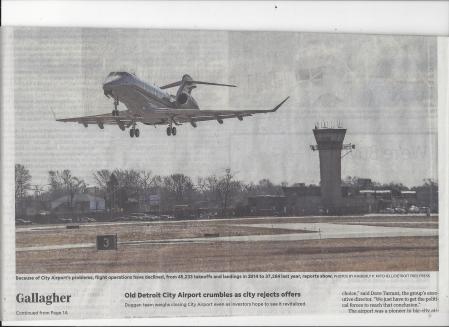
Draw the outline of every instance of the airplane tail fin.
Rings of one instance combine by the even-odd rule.
[[[225,84],[219,83],[210,82],[198,81],[194,80],[187,74],[182,77],[182,80],[171,83],[160,87],[160,89],[166,89],[183,85],[188,86],[192,86],[197,84],[208,85],[221,86],[232,87],[236,87],[236,85]]]

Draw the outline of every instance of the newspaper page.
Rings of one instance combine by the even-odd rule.
[[[448,39],[439,37],[276,32],[11,27],[2,29],[2,320],[19,320],[231,316],[287,316],[346,319],[346,323],[405,324],[448,324],[447,109]]]

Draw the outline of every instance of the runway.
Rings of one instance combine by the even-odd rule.
[[[133,221],[105,222],[83,223],[81,225],[86,227],[107,226],[136,225],[159,224],[178,224],[182,222],[237,222],[242,219],[236,218],[225,218],[221,219],[214,218],[216,219],[206,219],[184,220],[181,221],[177,220],[142,221]],[[417,222],[398,221],[400,222],[390,221],[395,218],[403,219],[404,217],[411,218],[424,218],[423,214],[407,214],[406,216],[399,214],[385,214],[381,215],[377,214],[368,214],[361,216],[357,216],[357,222],[363,223],[364,220],[368,220],[379,217],[388,218],[388,220],[382,220],[376,219],[376,221],[371,223],[382,223],[386,222],[390,223],[413,224]],[[39,230],[51,230],[66,229],[67,224],[52,224],[54,225],[26,226],[18,226],[16,229],[16,233],[27,232]],[[298,220],[322,219],[324,218],[329,221],[336,220],[343,218],[350,218],[355,220],[353,216],[304,216],[300,217],[293,217]],[[274,217],[244,217],[244,221],[272,220]],[[428,223],[438,224],[438,221],[425,221]],[[437,218],[437,214],[433,214],[429,217]]]
[[[403,237],[417,237],[438,236],[438,228],[396,227],[374,226],[372,224],[404,224],[415,225],[420,223],[433,224],[438,224],[438,222],[420,221],[408,222],[401,221],[377,220],[373,222],[368,222],[372,225],[363,225],[363,218],[358,221],[345,224],[341,222],[337,223],[304,223],[300,222],[288,223],[271,223],[237,224],[238,220],[234,219],[218,220],[196,220],[195,223],[210,222],[237,228],[245,227],[252,228],[261,228],[273,230],[282,230],[301,231],[297,233],[282,233],[259,235],[225,236],[216,236],[183,238],[149,239],[118,241],[118,245],[169,244],[194,243],[237,242],[253,242],[272,241],[283,242],[345,238]],[[27,251],[43,251],[86,248],[94,248],[97,244],[90,242],[86,243],[62,244],[17,247],[16,251],[20,252]],[[159,222],[133,222],[81,224],[80,228],[105,227],[118,227],[122,228],[131,225],[135,227],[154,226],[158,224],[179,224],[179,221]],[[17,233],[29,232],[40,233],[38,232],[67,231],[65,224],[56,226],[22,227],[17,229]],[[243,221],[256,221],[273,219],[271,216],[262,218],[247,218]],[[298,217],[298,222],[301,218],[310,220],[317,217]]]

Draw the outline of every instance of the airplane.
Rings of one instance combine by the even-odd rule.
[[[236,87],[235,85],[197,81],[192,79],[189,75],[185,74],[181,80],[160,87],[143,82],[134,74],[126,72],[111,72],[106,78],[103,84],[103,90],[106,97],[114,99],[114,108],[110,114],[104,114],[71,118],[55,119],[60,122],[76,122],[82,124],[86,127],[91,124],[96,124],[100,129],[104,129],[104,125],[116,125],[123,131],[129,128],[129,134],[131,138],[140,136],[140,132],[137,126],[137,122],[146,125],[168,125],[166,132],[168,136],[177,134],[176,126],[189,123],[196,128],[197,122],[215,120],[222,125],[224,119],[235,118],[241,120],[245,117],[260,113],[267,113],[274,112],[287,101],[289,96],[272,109],[266,110],[201,110],[191,94],[192,90],[198,85],[210,85],[230,87]],[[179,87],[175,95],[169,94],[166,90],[175,87]],[[127,110],[118,111],[118,106],[121,101],[126,106]]]

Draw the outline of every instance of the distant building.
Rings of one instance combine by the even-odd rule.
[[[438,190],[438,186],[432,186],[434,187],[426,186],[423,186],[415,188],[416,194],[416,200],[417,204],[416,205],[420,207],[429,207],[432,213],[433,212],[438,212],[439,207],[438,202],[439,195]]]
[[[311,185],[307,186],[303,183],[297,183],[293,185],[295,186],[285,187],[282,188],[285,196],[287,197],[287,213],[293,215],[305,215],[320,214],[323,210],[322,200],[321,195],[321,190],[320,186],[315,185]]]
[[[46,214],[48,209],[47,207],[47,203],[45,201],[37,200],[30,199],[24,203],[24,212],[26,216],[35,216],[41,214]]]
[[[398,195],[394,195],[392,198],[392,205],[393,207],[408,208],[413,205],[416,206],[417,202],[416,191],[412,190],[402,190]]]
[[[248,205],[250,212],[250,214],[255,215],[273,215],[282,216],[287,214],[287,196],[269,195],[258,195],[254,196],[248,197]]]
[[[89,194],[79,193],[74,195],[71,204],[69,195],[63,196],[51,201],[50,206],[51,211],[56,212],[69,212],[67,211],[76,212],[90,212],[105,211],[105,201],[103,198]]]
[[[358,178],[357,181],[357,187],[360,189],[368,189],[373,187],[373,184],[371,179],[367,178]]]

